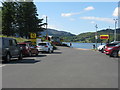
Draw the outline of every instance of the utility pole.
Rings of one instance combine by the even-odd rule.
[[[97,40],[98,38],[97,33],[97,29],[98,27],[96,23],[95,28],[96,28],[95,37],[96,49],[97,51]]]
[[[109,36],[108,43],[110,43],[110,25],[109,27],[108,31],[109,29],[109,35],[108,33]]]
[[[119,19],[112,19],[115,21],[115,25],[114,36],[114,40],[115,42],[117,38],[116,34],[117,36],[116,32],[117,34],[116,30],[117,20]]]
[[[48,24],[47,15],[46,18],[46,38],[48,41],[48,35],[47,28]]]

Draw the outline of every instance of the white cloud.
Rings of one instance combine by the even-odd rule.
[[[78,15],[82,13],[86,13],[84,12],[96,9],[92,6],[88,6],[90,7],[86,7],[83,11],[79,12],[71,13],[62,13],[61,16],[64,17],[69,17],[74,15]]]
[[[96,9],[92,6],[90,6],[86,8],[83,10],[88,11]]]
[[[80,17],[80,19],[90,20],[94,20],[101,21],[109,22],[113,23],[115,21],[111,18],[107,18],[99,17]]]
[[[81,14],[79,13],[62,13],[61,16],[64,17],[70,17],[71,16]]]
[[[118,7],[116,7],[113,13],[113,16],[118,16]],[[120,7],[119,8],[120,10]]]

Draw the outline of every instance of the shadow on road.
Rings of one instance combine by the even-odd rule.
[[[42,55],[38,55],[35,57],[46,57],[48,55],[44,55],[40,54]]]
[[[53,54],[62,54],[62,52],[53,52]]]
[[[17,60],[13,59],[15,60],[12,60],[8,63],[3,63],[6,64],[34,64],[38,62],[41,62],[41,60],[29,59]]]

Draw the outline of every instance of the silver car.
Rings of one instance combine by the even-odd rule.
[[[37,44],[37,48],[39,52],[46,52],[51,53],[55,50],[53,50],[53,45],[52,47],[51,43],[47,42],[40,42]]]

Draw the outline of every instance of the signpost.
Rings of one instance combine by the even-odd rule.
[[[30,33],[30,37],[31,39],[35,39],[36,37],[36,33]]]
[[[35,44],[36,46],[36,33],[30,33],[30,40],[34,46]]]
[[[100,35],[100,39],[109,39],[109,35]]]

